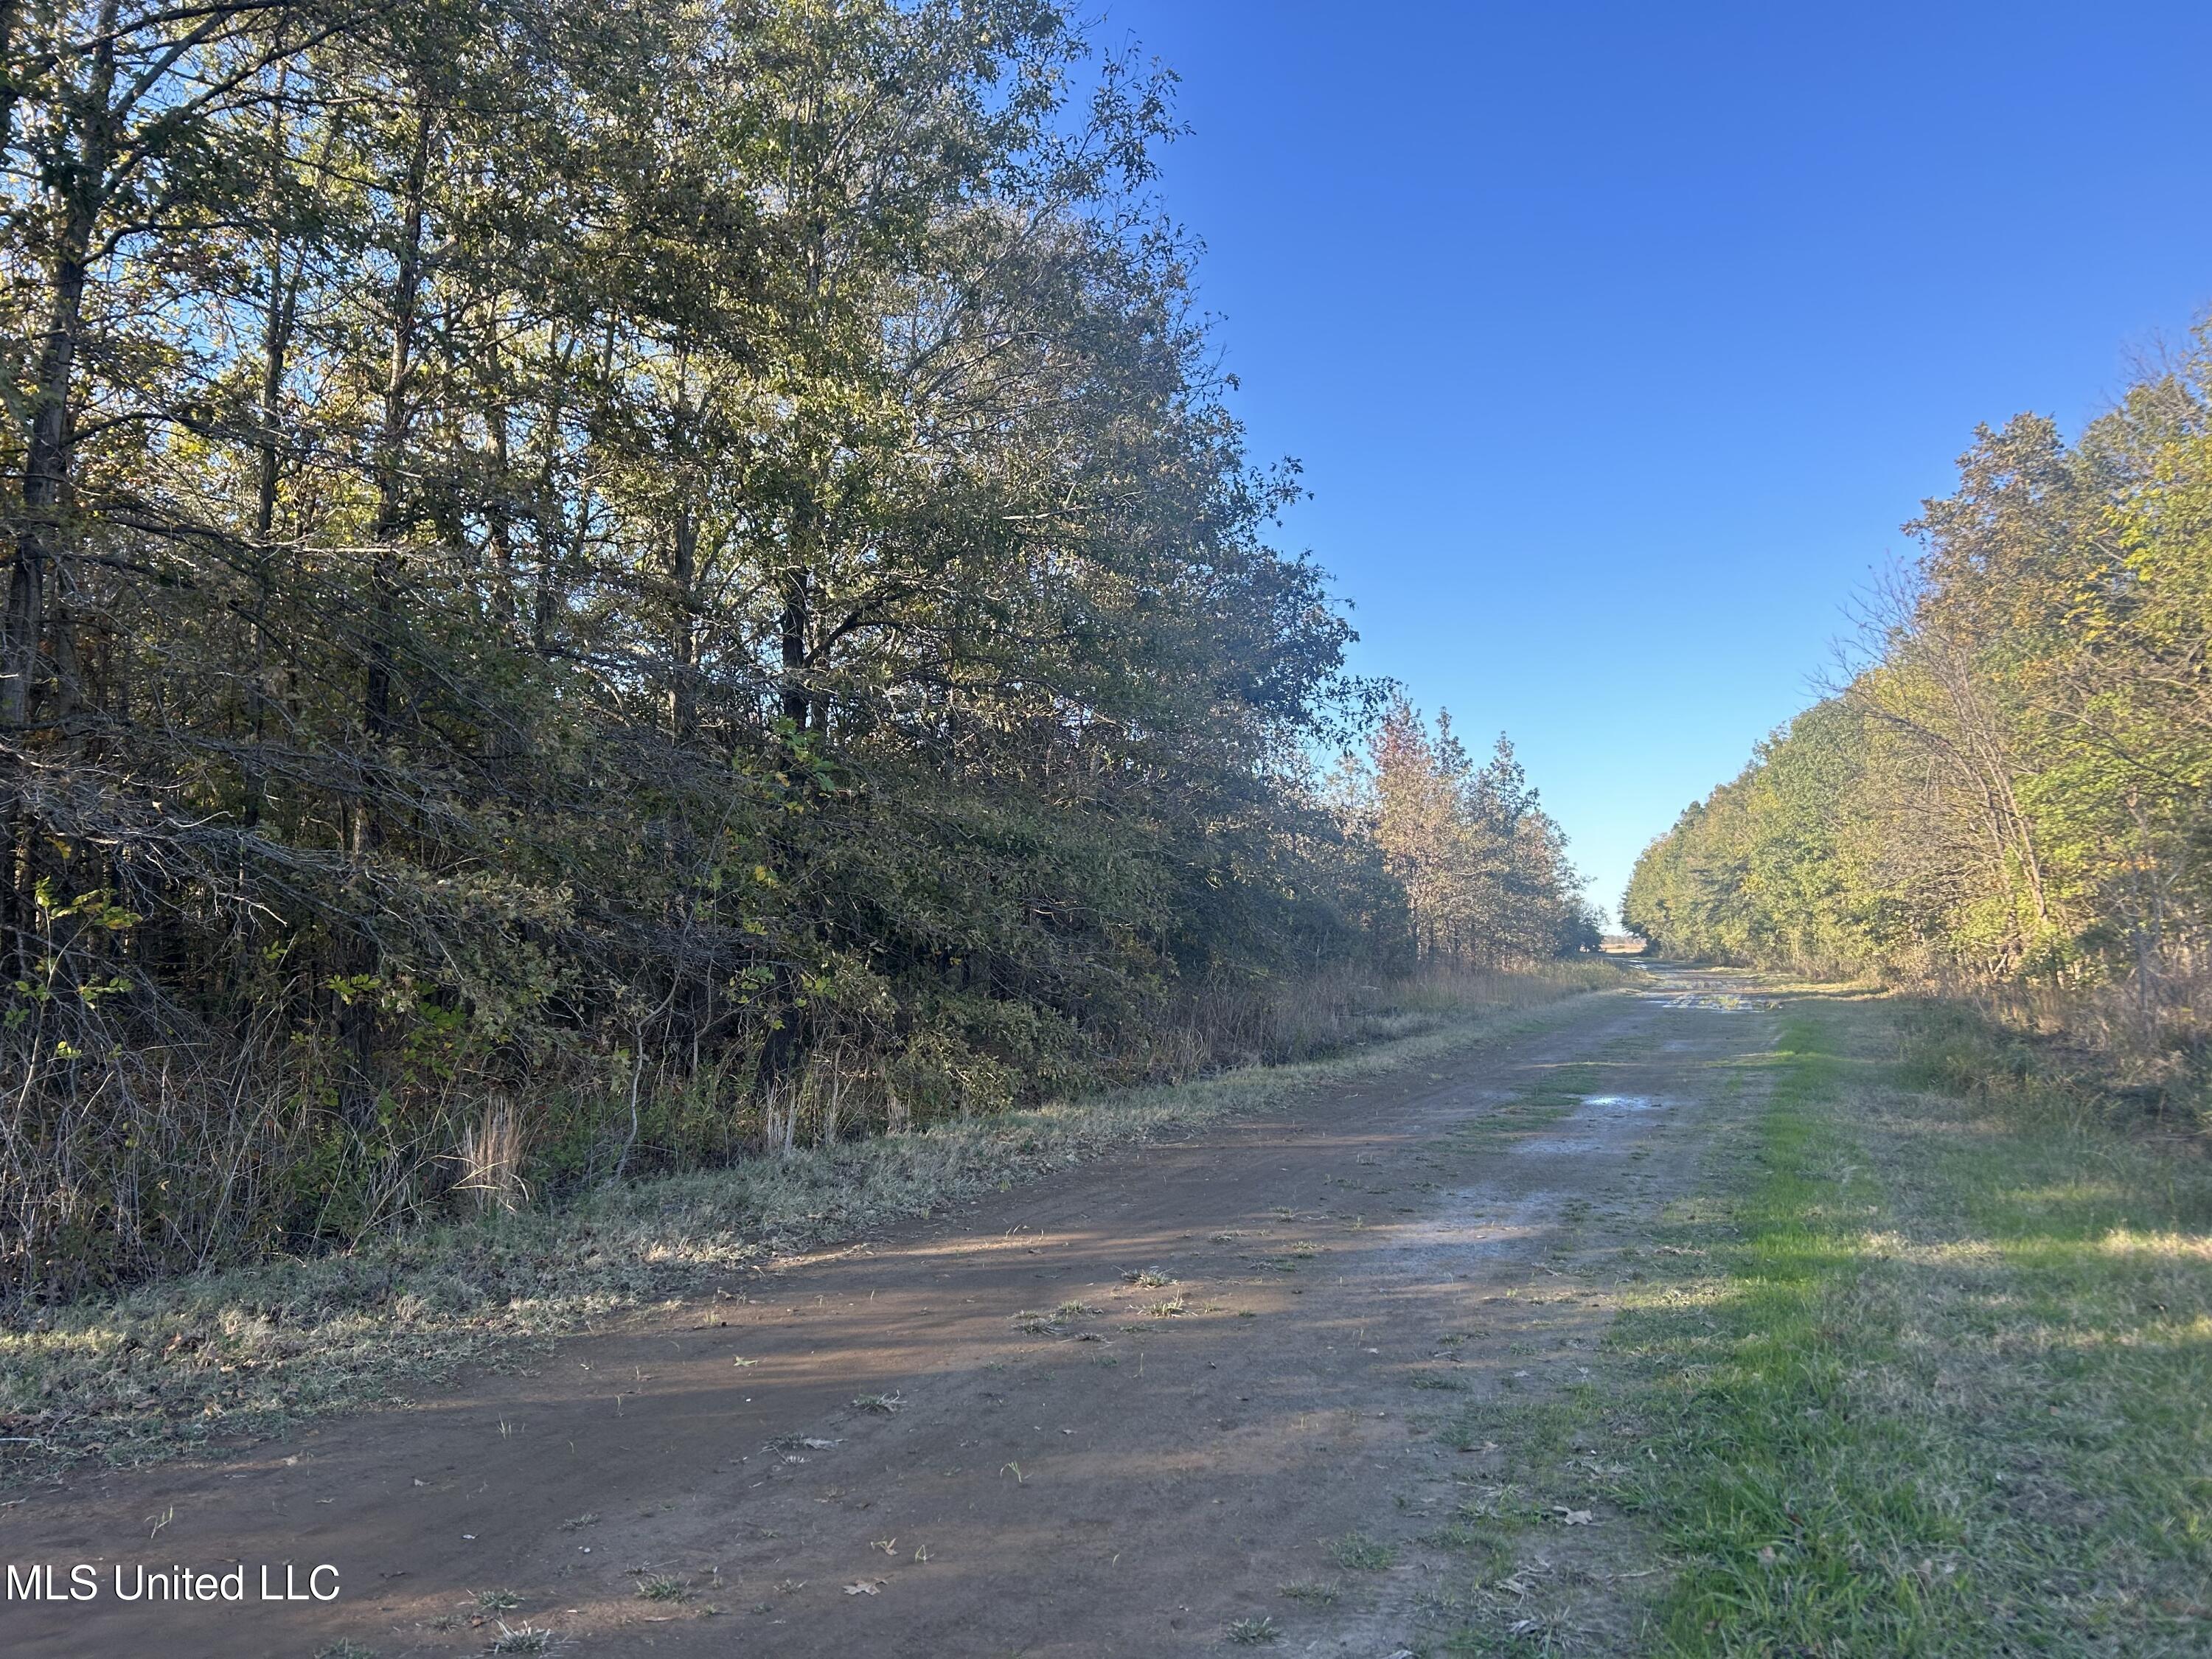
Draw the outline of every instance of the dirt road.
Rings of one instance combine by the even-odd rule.
[[[0,1604],[0,1647],[52,1655],[439,1655],[482,1652],[512,1631],[580,1655],[1158,1655],[1273,1641],[1275,1652],[1384,1657],[1455,1620],[1512,1612],[1515,1595],[1597,1644],[1624,1635],[1654,1574],[1632,1519],[1571,1489],[1514,1490],[1516,1425],[1607,1375],[1599,1340],[1650,1216],[1693,1190],[1700,1159],[1745,1109],[1738,1060],[1770,1044],[1769,1014],[1677,975],[1677,994],[1589,995],[1551,1015],[1545,1030],[1170,1145],[1114,1156],[835,1255],[790,1262],[704,1298],[559,1347],[532,1373],[482,1376],[415,1406],[326,1425],[222,1463],[81,1476],[0,1512],[8,1562],[97,1569],[97,1600]],[[1559,1519],[1474,1583],[1441,1529],[1471,1501],[1508,1491],[1527,1513]],[[123,1602],[140,1566],[218,1573],[243,1563],[248,1601]],[[1567,1455],[1632,1459],[1633,1426]]]

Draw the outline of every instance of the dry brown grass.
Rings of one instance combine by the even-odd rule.
[[[352,1250],[167,1279],[112,1296],[20,1311],[0,1334],[0,1434],[18,1437],[7,1471],[18,1479],[89,1456],[125,1464],[191,1450],[214,1438],[270,1433],[302,1417],[414,1395],[465,1365],[511,1362],[550,1338],[619,1310],[683,1295],[742,1264],[856,1236],[895,1218],[921,1215],[1073,1164],[1094,1153],[1261,1109],[1302,1092],[1438,1059],[1464,1046],[1540,1023],[1577,993],[1624,981],[1620,971],[1583,962],[1536,973],[1426,981],[1414,988],[1395,1036],[1321,1060],[1229,1071],[1188,1082],[1123,1090],[915,1131],[783,1151],[720,1169],[599,1186],[564,1206],[510,1211],[487,1199],[476,1216],[374,1235]],[[511,1132],[489,1112],[465,1150],[490,1194],[508,1193],[517,1151]]]
[[[521,1175],[525,1154],[523,1122],[509,1097],[496,1095],[488,1103],[479,1121],[466,1129],[456,1158],[461,1170],[454,1190],[466,1196],[479,1214],[497,1211],[510,1213],[528,1206],[530,1191]]]

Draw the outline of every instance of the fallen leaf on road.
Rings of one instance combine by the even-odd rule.
[[[874,1595],[879,1593],[882,1583],[887,1581],[862,1581],[844,1586],[843,1593],[848,1595]]]

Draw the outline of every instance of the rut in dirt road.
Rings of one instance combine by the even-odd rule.
[[[61,1655],[310,1655],[340,1641],[385,1656],[477,1653],[507,1632],[544,1631],[576,1654],[1159,1654],[1275,1639],[1279,1651],[1382,1657],[1438,1620],[1517,1617],[1598,1645],[1626,1634],[1655,1571],[1632,1522],[1580,1490],[1510,1491],[1511,1440],[1553,1399],[1604,1381],[1599,1342],[1645,1219],[1689,1187],[1703,1150],[1741,1111],[1731,1063],[1768,1045],[1772,1020],[1737,988],[1678,976],[1671,990],[1584,996],[1532,1018],[1521,1036],[1176,1144],[1111,1156],[963,1212],[775,1271],[609,1334],[563,1343],[534,1373],[477,1378],[430,1402],[317,1428],[224,1464],[82,1477],[4,1512],[8,1559],[115,1566],[336,1565],[343,1586],[336,1601],[161,1606],[115,1601],[4,1607],[10,1650]],[[1455,1510],[1509,1500],[1559,1522],[1527,1559],[1501,1560],[1474,1589],[1437,1537]],[[1636,1455],[1624,1438],[1589,1459]]]

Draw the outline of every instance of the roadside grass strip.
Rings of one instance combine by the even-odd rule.
[[[1651,1451],[1623,1497],[1657,1525],[1677,1567],[1652,1616],[1651,1650],[1670,1655],[2202,1654],[2212,1650],[2212,1176],[2203,1158],[2049,1117],[2008,1120],[1991,1104],[1911,1092],[1896,1057],[1895,1005],[1796,1005],[1787,1016],[1754,1137],[1718,1182],[1726,1197],[1680,1206],[1656,1242],[1676,1273],[1656,1279],[1614,1328],[1613,1345],[1642,1362]]]

